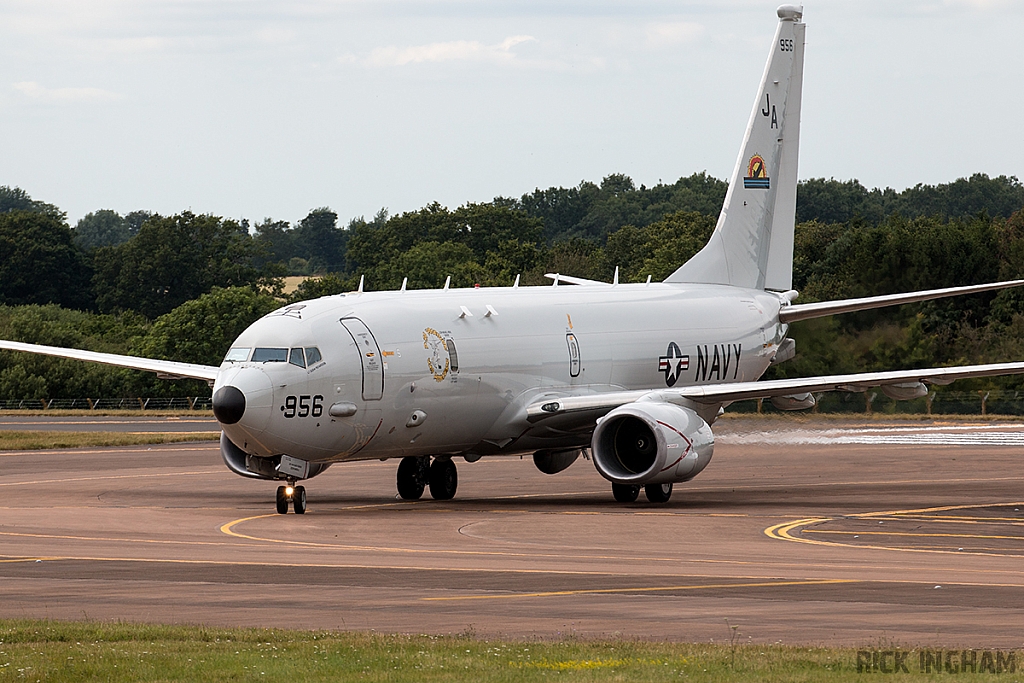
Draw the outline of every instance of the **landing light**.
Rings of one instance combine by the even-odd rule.
[[[287,496],[292,496],[294,492],[294,488],[292,486],[288,486],[285,488],[285,492]]]

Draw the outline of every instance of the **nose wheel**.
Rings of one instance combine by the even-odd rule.
[[[290,484],[286,486],[279,486],[276,495],[276,509],[279,514],[287,514],[289,505],[293,506],[295,514],[304,514],[306,510],[306,493],[303,486],[294,486],[294,484]]]

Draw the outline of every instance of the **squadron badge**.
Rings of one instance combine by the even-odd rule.
[[[755,153],[748,162],[748,170],[747,175],[743,180],[745,189],[770,189],[770,179],[768,176],[765,161],[761,155]]]
[[[423,333],[423,348],[428,351],[427,362],[428,369],[435,380],[440,383],[447,377],[450,367],[450,361],[448,349],[444,339],[437,330],[427,327]]]

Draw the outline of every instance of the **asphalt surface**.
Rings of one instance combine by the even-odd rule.
[[[713,462],[695,481],[678,486],[667,505],[615,503],[606,482],[582,459],[558,476],[538,473],[529,459],[491,459],[459,464],[460,488],[454,501],[399,501],[394,492],[396,461],[340,464],[306,483],[310,508],[305,516],[273,513],[274,483],[245,480],[225,470],[214,443],[0,454],[0,616],[133,621],[542,637],[632,637],[691,641],[728,640],[733,625],[743,641],[863,645],[894,641],[909,645],[1020,648],[1024,642],[1024,424],[862,427],[724,420]]]
[[[0,415],[0,430],[96,432],[101,431],[128,432],[202,432],[221,431],[217,421],[211,416],[69,416],[11,415]]]

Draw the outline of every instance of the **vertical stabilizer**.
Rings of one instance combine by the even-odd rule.
[[[802,22],[802,6],[782,5],[777,12],[780,20],[716,229],[708,243],[703,249],[667,278],[666,282],[725,284],[758,289],[789,290],[792,284],[792,262],[796,199],[797,169],[805,26]]]

